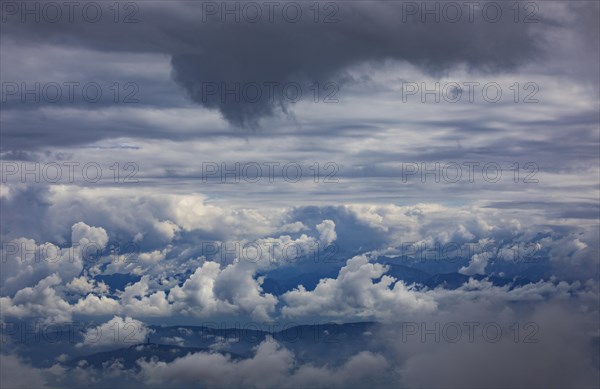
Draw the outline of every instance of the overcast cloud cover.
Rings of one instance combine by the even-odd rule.
[[[402,1],[268,2],[136,1],[70,3],[0,0],[1,163],[0,362],[2,387],[484,387],[598,387],[600,383],[600,41],[600,5],[595,1],[406,2]]]

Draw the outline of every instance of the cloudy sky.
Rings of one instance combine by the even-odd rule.
[[[0,1],[0,52],[1,260],[2,387],[142,385],[294,387],[367,385],[389,387],[595,387],[599,384],[600,126],[600,8],[597,1],[444,1],[224,2],[178,1],[88,2]],[[366,323],[378,325],[344,347],[316,342],[322,353],[338,347],[341,360],[333,363],[279,341],[273,326]],[[204,351],[192,350],[189,336],[164,335],[170,327],[201,326],[219,322],[226,328],[248,322],[266,332],[265,340],[238,358],[221,338]],[[86,322],[66,351],[18,336],[17,328],[40,328]],[[155,349],[135,360],[135,369],[115,356],[100,368],[92,366],[98,352],[113,352],[146,341],[180,348],[182,356],[165,360]],[[441,329],[442,342],[426,329],[476,322],[504,329],[500,343],[484,338],[453,343]],[[90,331],[106,333],[116,328],[136,330],[131,343],[117,337],[89,337]]]

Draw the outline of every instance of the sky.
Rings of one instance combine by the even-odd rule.
[[[206,2],[202,1],[62,2],[1,0],[0,5],[0,86],[1,229],[0,314],[3,349],[0,355],[3,387],[145,386],[258,387],[595,387],[599,384],[600,266],[600,7],[597,1],[346,1]],[[263,342],[243,350],[221,338],[200,351],[187,327],[215,324],[228,328],[246,324],[265,332]],[[336,324],[343,335],[357,322],[375,326],[335,345],[300,337],[299,343],[282,341],[279,332],[284,326]],[[76,339],[64,347],[22,336],[18,329],[42,329],[76,323]],[[99,368],[94,358],[138,344],[140,356],[131,367],[114,354]],[[166,360],[154,347],[168,345],[182,354]],[[464,336],[455,342],[449,332],[459,326]],[[466,323],[479,323],[472,340]],[[116,328],[129,336],[106,336]],[[340,361],[327,360],[329,353],[337,353]],[[497,342],[490,334],[501,327]]]

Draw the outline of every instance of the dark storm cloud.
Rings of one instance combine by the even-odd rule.
[[[223,23],[218,16],[206,16],[202,3],[140,3],[139,24],[115,23],[107,17],[96,23],[21,23],[10,14],[3,26],[4,35],[19,42],[34,41],[62,45],[73,45],[100,50],[123,52],[151,52],[168,54],[171,58],[173,77],[194,101],[210,109],[218,109],[227,121],[236,126],[255,126],[261,118],[286,109],[286,102],[295,97],[295,90],[288,90],[290,98],[281,98],[285,86],[295,82],[300,85],[304,99],[314,97],[309,87],[315,83],[342,82],[344,68],[366,62],[378,62],[388,59],[408,61],[433,74],[440,74],[458,64],[485,71],[496,72],[513,69],[535,57],[540,50],[534,32],[543,28],[543,18],[537,23],[514,23],[510,3],[493,3],[502,7],[502,15],[497,22],[492,22],[495,9],[487,10],[487,18],[482,13],[485,3],[473,11],[472,22],[467,8],[462,9],[462,16],[455,23],[442,16],[438,23],[431,14],[425,22],[420,21],[421,9],[414,15],[404,2],[339,2],[333,23],[314,22],[307,3],[302,3],[303,17],[296,23],[287,22],[276,8],[272,24],[266,16],[254,24],[243,19],[238,24],[230,19]],[[221,94],[226,88],[233,89],[238,82],[240,102],[234,97]],[[261,97],[257,98],[256,87],[244,95],[243,88],[251,83],[259,84]]]
[[[507,29],[506,23],[489,23],[471,24],[465,20],[459,23],[401,23],[401,3],[388,4],[374,3],[352,3],[342,5],[339,23],[327,24],[315,24],[310,21],[280,26],[235,24],[220,33],[217,39],[207,39],[201,34],[195,37],[199,50],[194,53],[173,55],[172,62],[175,78],[188,92],[194,100],[210,108],[219,108],[226,119],[236,125],[254,125],[260,117],[272,114],[277,107],[278,98],[273,103],[264,98],[255,103],[245,101],[235,102],[231,97],[223,103],[223,94],[208,95],[205,81],[224,83],[231,89],[237,81],[243,86],[253,82],[262,85],[269,82],[288,83],[300,81],[305,94],[308,90],[307,84],[339,80],[341,71],[352,65],[368,61],[376,62],[386,59],[406,60],[432,72],[439,73],[455,65],[464,63],[474,68],[498,71],[513,68],[531,58],[536,52],[536,44],[529,34],[529,26],[523,24]]]

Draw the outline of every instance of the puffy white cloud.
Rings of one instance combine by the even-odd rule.
[[[112,274],[116,273],[137,275],[141,276],[145,274],[156,276],[167,273],[172,274],[178,274],[187,270],[181,266],[185,265],[175,259],[165,260],[174,247],[169,245],[160,250],[154,250],[146,252],[140,251],[138,247],[132,244],[130,248],[134,251],[122,254],[112,255],[103,259],[104,263],[108,263],[106,267],[103,271],[104,274]],[[191,266],[193,261],[191,258],[186,258],[186,262]]]
[[[32,239],[21,238],[15,239],[3,244],[2,251],[2,259],[0,277],[0,286],[3,293],[8,294],[13,293],[25,286],[31,286],[51,274],[57,273],[63,280],[69,280],[80,275],[83,269],[85,261],[89,261],[101,250],[105,247],[108,241],[108,236],[105,230],[99,227],[91,227],[84,223],[78,222],[71,227],[71,247],[61,248],[51,243],[38,244]]]
[[[72,307],[73,311],[74,312],[85,315],[96,316],[110,315],[120,313],[122,309],[118,301],[112,298],[105,296],[98,296],[93,294],[89,294],[84,298],[79,299]]]
[[[126,287],[120,297],[120,302],[124,311],[131,315],[140,316],[168,316],[171,312],[171,307],[167,299],[166,294],[163,290],[151,291],[150,286],[150,279],[148,275],[141,277],[140,281]]]
[[[214,294],[214,282],[220,272],[219,264],[213,262],[206,262],[201,266],[183,283],[181,287],[177,286],[170,291],[169,300],[178,303],[182,304],[181,311],[183,313],[202,315],[210,314],[218,311],[217,304]]]
[[[295,221],[297,222],[286,224],[278,228],[279,231],[285,233],[285,232],[290,233],[297,233],[303,231],[308,230],[308,227],[301,222],[299,221]]]
[[[314,290],[307,290],[302,286],[285,294],[279,307],[277,297],[262,291],[263,278],[256,275],[293,263],[295,259],[322,249],[329,243],[352,245],[351,255],[367,252],[364,247],[377,241],[375,254],[399,255],[401,245],[408,242],[433,248],[436,243],[456,242],[460,245],[479,247],[470,256],[471,262],[453,270],[469,275],[486,274],[495,263],[494,252],[504,258],[533,242],[537,251],[550,258],[559,279],[571,271],[587,278],[598,244],[593,239],[594,228],[583,228],[577,235],[572,227],[541,226],[542,232],[517,217],[507,216],[496,210],[472,206],[451,208],[435,204],[420,204],[412,206],[382,205],[358,205],[300,210],[241,210],[207,204],[204,196],[173,196],[159,195],[125,199],[121,190],[107,192],[107,198],[97,203],[92,190],[82,189],[74,193],[96,208],[114,207],[143,232],[130,230],[135,239],[156,239],[157,248],[134,253],[135,260],[129,262],[123,253],[113,257],[105,256],[90,264],[85,261],[87,256],[108,245],[110,231],[124,231],[109,214],[96,215],[90,219],[107,221],[107,225],[93,227],[81,221],[71,225],[71,247],[62,248],[52,243],[37,244],[34,240],[23,238],[13,240],[14,247],[5,245],[0,279],[3,299],[11,308],[4,313],[24,317],[41,311],[41,307],[24,303],[24,296],[43,287],[53,304],[45,313],[63,320],[72,313],[87,315],[125,314],[134,317],[168,317],[174,315],[209,317],[213,315],[243,315],[262,320],[282,316],[304,318],[314,316],[389,319],[398,314],[430,309],[445,298],[442,292],[417,290],[387,275],[386,266],[358,257],[349,260],[335,279],[322,279]],[[107,284],[94,282],[90,275],[126,273],[143,276],[138,282],[109,297]],[[221,244],[228,265],[207,261],[199,252],[195,234],[212,233],[211,242]],[[500,292],[515,300],[534,298],[536,293],[526,293],[526,288],[507,289]],[[45,287],[41,280],[54,274],[60,277],[61,283]],[[141,207],[140,220],[136,220],[123,205]],[[66,207],[59,199],[72,189],[55,190],[53,200]],[[78,301],[64,301],[63,292],[71,298],[73,292],[80,295]],[[318,237],[303,232],[308,224],[314,226]],[[174,233],[160,235],[156,223]],[[222,218],[215,217],[208,221],[201,216],[214,213]],[[470,295],[488,293],[472,287]],[[276,235],[283,230],[294,231],[294,235]],[[482,251],[487,244],[493,245],[493,252]],[[549,293],[561,285],[548,284]],[[189,213],[184,212],[183,205],[193,208]],[[350,234],[355,228],[361,228],[360,233]],[[190,273],[187,279],[181,277],[182,272]],[[224,231],[231,227],[230,236]],[[230,247],[238,247],[232,254]],[[456,294],[468,291],[462,288]]]
[[[216,262],[206,262],[197,269],[181,286],[177,286],[170,290],[168,300],[173,303],[175,310],[184,314],[205,317],[215,314],[227,314],[248,315],[257,320],[268,320],[273,313],[278,299],[271,294],[263,293],[260,280],[254,278],[254,269],[243,263],[229,265],[222,270]]]
[[[459,273],[467,275],[485,274],[485,269],[488,263],[489,258],[488,254],[484,253],[479,253],[473,255],[470,262],[468,266],[465,266],[459,269]]]
[[[96,227],[92,227],[82,222],[77,222],[72,227],[72,242],[76,242],[83,246],[91,244],[97,244],[101,248],[105,247],[108,241],[108,236],[106,232],[103,228]]]
[[[319,367],[308,364],[302,364],[297,361],[294,354],[271,339],[268,339],[256,347],[254,357],[240,360],[234,360],[224,354],[210,353],[197,353],[178,358],[171,363],[147,361],[137,361],[141,368],[140,378],[148,385],[165,385],[185,386],[190,384],[212,387],[360,387],[367,386],[388,369],[389,365],[382,356],[368,352],[362,352],[352,357],[341,366],[333,368],[327,366]]]
[[[254,320],[269,320],[274,312],[277,302],[277,298],[271,294],[263,292],[261,286],[262,282],[262,278],[255,279],[253,269],[244,269],[244,265],[234,265],[226,266],[215,279],[214,286],[214,294],[220,303],[230,304],[236,307],[237,312],[249,314]]]
[[[223,242],[219,259],[223,260],[228,258],[226,254],[227,250],[231,250],[231,258],[235,262],[244,262],[246,267],[253,267],[257,269],[267,269],[290,264],[300,260],[302,257],[315,258],[326,249],[332,241],[323,241],[323,233],[320,240],[306,234],[301,234],[298,238],[294,239],[288,235],[282,235],[278,237],[261,238],[252,240],[234,241],[227,241]],[[334,225],[325,232],[326,239],[330,239],[335,237]]]
[[[186,346],[185,345],[185,339],[176,336],[174,337],[163,337],[160,339],[160,343],[168,344],[172,344],[182,347]]]
[[[152,331],[143,322],[127,317],[123,318],[115,315],[112,319],[98,326],[87,329],[83,336],[84,338],[83,342],[77,344],[77,347],[95,347],[118,346],[125,347],[139,343],[144,343],[147,337]]]
[[[0,297],[0,303],[2,306],[2,314],[5,315],[18,318],[43,317],[45,321],[65,322],[71,320],[71,307],[56,291],[54,287],[61,284],[61,279],[57,274],[53,274],[38,282],[35,286],[23,288],[17,292],[13,298],[7,297]]]
[[[98,282],[84,275],[72,279],[68,284],[67,282],[66,288],[77,293],[82,294],[87,294],[93,292],[100,294],[104,294],[109,291],[109,287],[103,282]]]
[[[26,231],[28,236],[34,236],[61,242],[67,240],[66,231],[75,224],[77,236],[73,241],[78,243],[81,233],[96,234],[88,239],[101,238],[98,232],[77,224],[83,221],[87,225],[102,226],[105,230],[125,241],[136,242],[145,250],[156,249],[169,243],[181,233],[193,231],[210,238],[219,240],[232,239],[251,239],[275,233],[282,224],[285,210],[277,208],[258,210],[211,204],[208,200],[208,196],[197,193],[186,195],[168,194],[162,193],[142,194],[135,188],[111,188],[56,185],[43,188],[26,186],[19,192],[21,198],[31,197],[38,206],[31,218],[42,219],[44,223],[3,230],[3,240],[8,241],[21,236],[14,236],[15,231]],[[3,209],[10,212],[19,205],[3,204]],[[296,230],[303,227],[292,222],[291,229]],[[16,200],[20,197],[15,195],[9,198]]]
[[[275,230],[280,212],[265,210],[261,211],[247,208],[237,209],[224,206],[213,205],[207,202],[204,195],[196,194],[183,196],[169,196],[164,198],[165,211],[170,215],[170,219],[183,229],[187,231],[200,230],[212,233],[224,237],[237,239],[268,234]]]
[[[335,223],[331,220],[325,220],[316,226],[317,231],[320,233],[320,241],[326,244],[330,244],[337,239],[337,235],[335,231]]]
[[[388,269],[383,265],[370,262],[368,256],[362,255],[349,259],[339,272],[337,279],[322,279],[313,291],[307,291],[303,286],[286,293],[282,297],[286,304],[282,309],[283,315],[289,317],[316,316],[354,318],[376,318],[383,319],[418,311],[430,311],[436,308],[436,302],[426,294],[409,288],[402,282],[384,274]]]
[[[175,237],[176,233],[180,230],[180,227],[176,224],[168,220],[154,223],[154,227],[156,231],[160,233],[167,241],[171,241]],[[137,233],[134,237],[134,240],[137,236]]]

